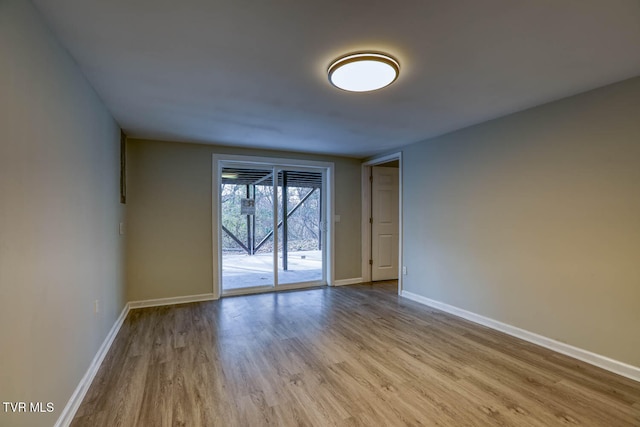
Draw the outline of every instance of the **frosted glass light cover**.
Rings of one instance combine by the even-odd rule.
[[[328,71],[329,81],[335,86],[346,91],[359,92],[365,92],[380,89],[389,85],[397,79],[399,71],[399,65],[396,60],[386,55],[371,53],[362,53],[345,56],[333,62]]]

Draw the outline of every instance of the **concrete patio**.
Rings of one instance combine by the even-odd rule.
[[[230,290],[260,286],[273,286],[273,253],[261,253],[256,255],[238,254],[223,254],[222,263],[223,269],[222,278],[223,290]],[[289,251],[288,256],[288,271],[282,271],[282,254],[279,255],[278,281],[280,285],[322,280],[322,251],[316,250],[314,251]]]

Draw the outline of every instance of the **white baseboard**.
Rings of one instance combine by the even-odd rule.
[[[101,365],[112,344],[129,312],[129,304],[127,303],[98,350],[85,374],[79,383],[71,397],[64,408],[54,427],[66,427],[70,425]]]
[[[213,294],[202,294],[200,295],[186,296],[138,301],[128,302],[117,319],[100,347],[86,372],[63,410],[54,427],[66,427],[70,425],[101,365],[130,310],[136,308],[160,306],[193,302],[206,301],[215,299]]]
[[[359,277],[357,278],[344,279],[334,280],[333,286],[342,286],[356,284],[363,283],[363,277]]]
[[[204,294],[185,296],[174,297],[154,299],[135,301],[129,302],[129,308],[131,309],[147,307],[154,307],[159,306],[181,304],[195,302],[208,301],[216,299],[214,293],[207,293],[209,294]]]
[[[401,296],[417,302],[463,318],[538,345],[593,365],[636,381],[640,381],[640,367],[633,366],[586,350],[539,335],[528,331],[475,313],[410,292],[406,291],[402,291]]]

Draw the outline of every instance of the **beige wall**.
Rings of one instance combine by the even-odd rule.
[[[471,311],[569,344],[640,367],[640,164],[640,77],[630,80],[406,147],[404,151],[404,257],[408,272],[404,284],[406,290]]]
[[[128,297],[131,301],[211,293],[213,284],[212,217],[212,153],[303,159],[334,162],[336,178],[335,193],[335,213],[341,216],[341,221],[335,224],[336,233],[335,279],[346,279],[360,277],[360,161],[353,159],[328,157],[268,151],[239,149],[172,142],[129,140],[128,146],[127,264]]]
[[[50,414],[6,414],[0,406],[0,426],[50,426],[54,424],[124,306],[123,246],[117,231],[122,212],[119,202],[119,128],[69,56],[57,43],[29,2],[22,0],[2,0],[0,8],[0,326],[0,401],[54,402],[55,411]],[[94,302],[100,300],[101,312],[94,316]]]

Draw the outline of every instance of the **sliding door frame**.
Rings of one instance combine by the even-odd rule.
[[[324,195],[322,196],[325,211],[321,229],[324,235],[323,266],[323,278],[320,282],[278,285],[278,275],[277,250],[274,250],[274,286],[263,286],[243,289],[238,291],[226,292],[224,296],[236,294],[252,293],[291,289],[311,286],[326,285],[333,286],[335,281],[334,262],[334,247],[335,243],[334,234],[334,164],[330,162],[325,162],[280,158],[249,156],[219,154],[213,153],[212,158],[212,236],[213,292],[215,300],[223,296],[222,281],[222,261],[221,204],[220,179],[223,167],[231,164],[238,167],[266,168],[274,170],[274,188],[277,188],[277,173],[282,170],[305,170],[321,172],[323,176]],[[274,247],[277,248],[278,240],[277,226],[278,222],[278,196],[275,190],[274,199]]]

